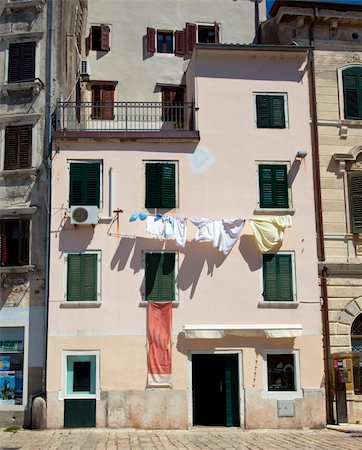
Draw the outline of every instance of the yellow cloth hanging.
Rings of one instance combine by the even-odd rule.
[[[268,217],[257,219],[250,219],[249,221],[255,237],[256,244],[258,248],[260,253],[265,253],[271,250],[278,245],[282,243],[284,235],[285,228],[291,227],[292,223],[292,218],[289,216],[276,216],[274,217]]]

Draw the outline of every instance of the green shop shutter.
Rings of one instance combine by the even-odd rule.
[[[146,301],[175,301],[175,253],[146,253]]]
[[[83,205],[93,205],[99,207],[100,201],[100,163],[70,163],[70,195],[69,204],[70,206]]]
[[[351,172],[348,177],[349,183],[349,199],[350,207],[351,227],[353,233],[362,233],[362,172]]]
[[[64,428],[94,427],[96,426],[96,399],[64,399]]]
[[[97,254],[68,254],[68,266],[67,289],[67,301],[97,301]]]
[[[343,79],[344,99],[345,119],[362,119],[362,68],[353,67],[343,71]]]
[[[260,202],[260,208],[289,208],[288,189],[287,169],[286,165],[259,165],[259,180]]]
[[[263,254],[263,265],[264,301],[293,301],[293,290],[292,267],[292,260],[291,255],[281,254]]]

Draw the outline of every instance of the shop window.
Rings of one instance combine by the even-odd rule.
[[[352,233],[362,233],[362,171],[352,171],[348,174],[349,196],[349,205],[350,211],[351,229]]]
[[[8,82],[13,83],[29,81],[34,81],[35,77],[35,54],[36,42],[27,42],[25,43],[15,43],[9,45],[9,54],[8,77]]]
[[[171,31],[165,31],[157,30],[157,52],[160,53],[173,53],[173,32]]]
[[[100,253],[95,253],[87,252],[89,253],[69,254],[67,256],[67,284],[66,301],[97,301],[100,296],[100,291],[99,287],[100,281]]]
[[[162,87],[162,121],[167,122],[173,122],[177,128],[184,128],[184,89],[179,87]]]
[[[256,104],[256,108],[257,128],[286,128],[286,94],[256,94],[255,97]]]
[[[259,202],[260,208],[289,208],[289,192],[288,187],[287,164],[259,164],[258,168],[259,170]]]
[[[176,164],[171,162],[147,162],[145,166],[146,172],[146,179],[145,208],[176,208]]]
[[[79,205],[88,206],[94,205],[100,207],[100,194],[101,172],[101,162],[95,161],[80,161],[76,162],[70,162],[70,178],[69,201],[69,206],[75,206]]]
[[[17,328],[7,327],[2,327],[0,330],[0,409],[2,405],[23,405],[23,387],[24,365],[24,329],[21,327]]]
[[[73,396],[95,396],[97,392],[97,385],[96,381],[97,375],[97,355],[81,355],[67,355],[66,360],[67,369],[66,382],[66,394]]]
[[[351,344],[353,352],[358,352],[360,355],[359,367],[356,367],[356,374],[354,374],[355,385],[355,389],[358,393],[362,394],[362,314],[359,314],[352,324],[351,329]]]
[[[276,391],[280,392],[287,391],[296,391],[296,379],[295,374],[296,370],[295,363],[295,354],[266,354],[267,362],[268,384],[268,391]]]
[[[0,242],[1,256],[1,266],[20,266],[29,264],[29,237],[30,219],[4,219],[0,221],[0,234],[1,238]]]
[[[362,120],[362,66],[354,66],[343,70],[342,75],[343,84],[344,110],[345,119],[358,120]]]
[[[175,280],[175,273],[176,253],[153,253],[145,253],[145,301],[159,301],[157,302],[165,301],[175,301],[176,297]]]
[[[90,43],[90,50],[109,52],[110,48],[110,26],[102,24],[98,26],[93,26],[91,27],[89,39]]]
[[[92,119],[103,120],[114,120],[114,93],[115,89],[114,85],[92,85]]]
[[[32,126],[12,126],[10,127],[6,127],[5,134],[5,147],[4,166],[4,170],[10,170],[30,168],[31,167],[32,145]]]
[[[280,253],[275,254],[263,254],[263,293],[264,301],[293,301],[295,296],[294,294],[293,281],[293,267],[292,254]]]

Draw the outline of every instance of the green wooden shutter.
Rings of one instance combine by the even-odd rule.
[[[146,272],[145,276],[146,280],[146,301],[175,301],[175,253],[146,253]]]
[[[162,163],[162,168],[162,207],[167,208],[175,208],[175,164]]]
[[[259,165],[259,180],[260,202],[260,208],[289,208],[288,189],[287,169],[286,165]]]
[[[100,201],[100,163],[71,163],[70,168],[70,195],[69,204],[70,206],[83,205],[94,205],[99,207]]]
[[[282,95],[256,95],[257,119],[257,128],[285,128],[285,119],[284,96]]]
[[[349,201],[350,207],[351,227],[353,233],[362,233],[362,172],[351,172],[348,177],[349,183]]]
[[[344,97],[344,101],[345,119],[362,119],[362,68],[352,67],[343,71],[343,81]]]
[[[271,125],[271,119],[270,100],[270,96],[264,95],[258,95],[256,96],[257,118],[257,127],[260,128],[269,128]]]
[[[285,115],[284,100],[284,96],[270,96],[271,110],[272,114],[271,127],[274,128],[285,128]]]
[[[68,254],[68,268],[67,291],[67,301],[97,301],[97,254]]]
[[[161,198],[161,163],[146,163],[146,185],[145,208],[157,208],[161,207],[162,203]]]
[[[292,259],[291,255],[283,254],[263,254],[263,268],[264,298],[265,301],[293,301],[293,289],[292,266]]]

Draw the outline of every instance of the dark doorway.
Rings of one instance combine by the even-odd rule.
[[[192,380],[193,402],[193,425],[223,426],[240,426],[239,401],[239,387],[238,358],[237,354],[228,355],[202,354],[194,354],[192,357]]]

